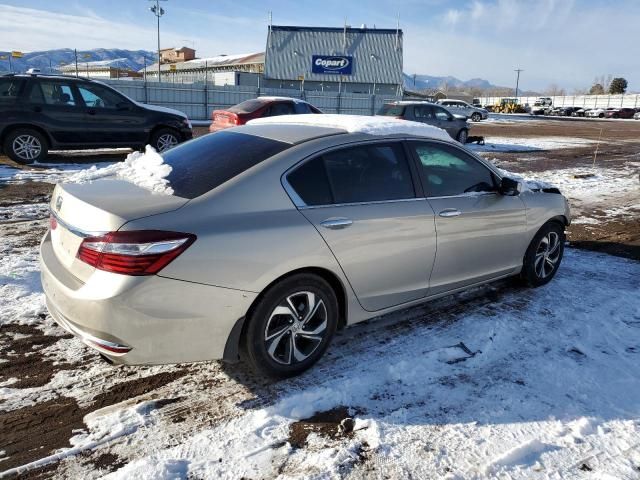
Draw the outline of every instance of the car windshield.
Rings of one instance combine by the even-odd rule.
[[[250,99],[229,108],[228,109],[229,112],[238,113],[243,113],[243,114],[255,112],[257,110],[265,106],[267,102],[263,100],[259,99]]]
[[[162,154],[165,163],[172,167],[171,172],[167,178],[175,196],[191,199],[199,196],[217,187],[254,166],[291,146],[290,144],[266,138],[234,132],[221,131],[217,133],[204,136],[177,146]]]
[[[404,105],[390,104],[384,104],[381,108],[377,113],[377,115],[388,116],[402,116],[404,113],[405,107]]]

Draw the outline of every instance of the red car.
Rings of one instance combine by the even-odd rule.
[[[308,103],[299,99],[284,97],[259,97],[259,98],[248,100],[224,110],[214,110],[212,114],[212,123],[209,128],[210,132],[214,132],[228,128],[243,125],[250,120],[258,118],[283,115],[300,114],[322,114],[320,110]]]
[[[622,118],[629,119],[633,118],[635,113],[636,113],[636,109],[632,108],[616,108],[614,109],[608,109],[605,113],[605,118]]]

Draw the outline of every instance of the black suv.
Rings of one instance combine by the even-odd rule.
[[[0,145],[4,153],[18,163],[29,163],[43,160],[50,149],[78,149],[124,147],[141,148],[149,143],[160,152],[192,137],[192,127],[186,115],[176,110],[141,104],[130,99],[103,83],[87,79],[60,75],[28,74],[11,74],[0,76]]]

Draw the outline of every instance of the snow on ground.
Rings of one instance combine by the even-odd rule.
[[[522,137],[496,137],[490,136],[485,138],[485,145],[469,144],[465,146],[476,152],[524,152],[531,151],[550,150],[564,148],[572,148],[591,145],[596,143],[596,141],[582,138],[558,137],[534,137],[530,138]]]
[[[597,165],[593,167],[578,167],[556,170],[529,172],[513,175],[528,180],[537,180],[556,186],[569,200],[573,215],[578,223],[591,223],[596,221],[591,217],[611,218],[633,214],[640,215],[640,162],[627,162],[623,168],[608,168]],[[615,205],[614,207],[593,211],[593,204],[604,205]]]
[[[570,249],[558,276],[549,286],[536,290],[515,290],[483,308],[462,314],[451,323],[416,326],[404,335],[393,336],[372,349],[344,357],[331,367],[342,372],[341,377],[325,379],[316,370],[314,386],[281,397],[277,402],[191,436],[178,445],[158,450],[150,446],[145,457],[133,462],[106,478],[184,478],[189,475],[199,478],[277,477],[279,469],[286,468],[280,478],[368,478],[369,474],[359,457],[366,451],[379,473],[398,478],[480,478],[496,476],[503,478],[542,478],[579,477],[582,464],[610,478],[637,478],[640,459],[640,373],[638,366],[640,347],[640,263]],[[286,442],[290,422],[343,404],[358,411],[354,437],[337,442],[315,436],[304,449],[292,449]],[[455,346],[463,342],[473,354]]]
[[[200,364],[194,372],[214,372],[215,382],[204,390],[176,389],[171,396],[184,398],[206,411],[223,408],[223,415],[201,424],[166,422],[155,398],[140,397],[87,414],[84,429],[73,434],[70,446],[57,452],[58,459],[94,448],[111,448],[126,464],[106,477],[115,479],[210,478],[425,478],[464,479],[597,478],[638,479],[640,473],[640,263],[596,253],[568,249],[558,275],[548,286],[533,290],[501,285],[477,290],[484,301],[463,305],[473,292],[394,314],[340,333],[324,360],[301,378],[279,382],[273,392],[250,383],[245,387],[212,364]],[[42,324],[46,334],[57,331],[49,317],[43,322],[37,316],[46,312],[38,274],[37,247],[21,245],[19,237],[8,237],[0,247],[0,323]],[[598,195],[638,199],[637,163],[630,162],[626,171],[603,169],[567,169],[523,175],[558,185],[575,202],[586,202]],[[116,369],[104,364],[95,363],[57,373],[45,388],[14,389],[9,381],[0,387],[0,409],[12,409],[56,397],[58,390],[86,405],[88,391],[106,388],[95,380]],[[294,421],[340,406],[349,407],[356,420],[354,434],[334,439],[311,433],[302,449],[289,444],[289,428]],[[73,176],[92,177],[97,171],[76,165],[26,171],[0,167],[0,182],[57,181]],[[63,339],[47,348],[45,354],[59,361],[83,356],[86,349],[77,339]],[[31,220],[41,214],[38,204],[7,207],[0,210],[0,218]],[[97,478],[98,472],[78,461],[66,466],[78,478]],[[133,376],[166,371],[172,367],[140,367]],[[229,385],[221,394],[218,383]]]
[[[67,180],[71,174],[82,172],[92,167],[99,169],[114,165],[114,162],[102,162],[91,165],[78,163],[40,164],[23,169],[15,168],[5,165],[0,165],[0,182],[16,184],[32,181],[43,182],[55,184],[59,182]]]

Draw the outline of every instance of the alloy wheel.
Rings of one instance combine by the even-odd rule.
[[[157,146],[159,152],[163,152],[175,146],[179,143],[177,137],[173,134],[167,133],[158,137]]]
[[[540,241],[537,248],[534,263],[534,270],[537,277],[541,279],[547,278],[556,269],[560,256],[560,237],[556,232],[550,231]]]
[[[302,362],[311,356],[321,344],[327,332],[327,309],[322,299],[313,292],[301,291],[288,296],[274,308],[266,324],[264,335],[264,343],[269,357],[279,364],[290,365]]]
[[[42,151],[42,146],[41,142],[37,137],[27,134],[20,135],[15,138],[12,143],[12,148],[16,156],[23,160],[31,161],[39,157]]]

